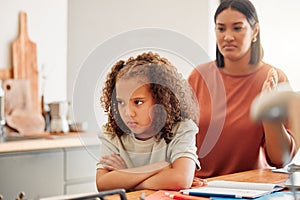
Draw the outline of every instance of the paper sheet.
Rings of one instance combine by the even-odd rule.
[[[292,164],[299,165],[300,167],[300,150],[299,148],[296,154],[290,163],[288,163],[285,167],[277,169],[271,170],[274,172],[288,173],[288,166]]]

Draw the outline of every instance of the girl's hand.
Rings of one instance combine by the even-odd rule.
[[[196,177],[194,177],[192,184],[191,188],[192,187],[199,186],[197,187],[202,186],[206,186],[207,184],[207,180]]]
[[[127,167],[125,162],[124,161],[118,154],[114,153],[112,154],[107,156],[103,156],[100,160],[100,161],[105,169],[106,169],[110,171],[120,169],[126,169]]]

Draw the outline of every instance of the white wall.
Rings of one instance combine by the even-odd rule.
[[[185,2],[180,0],[148,1],[131,0],[127,1],[107,0],[45,0],[41,1],[37,0],[0,0],[0,68],[11,68],[11,43],[18,35],[18,12],[23,11],[27,12],[28,33],[31,40],[37,44],[37,59],[39,71],[45,67],[45,75],[47,76],[45,88],[45,102],[48,103],[54,101],[67,100],[71,101],[73,92],[73,84],[81,65],[90,53],[100,44],[118,34],[138,28],[145,27],[152,27],[165,28],[177,32],[189,38],[202,47],[209,54],[214,54],[210,47],[214,47],[214,40],[209,39],[208,35],[212,35],[212,23],[208,17],[214,9],[214,5],[218,0],[209,1],[203,0],[192,0]]]
[[[181,33],[190,38],[200,45],[211,55],[210,48],[212,46],[208,37],[211,32],[211,22],[208,21],[208,16],[210,16],[212,11],[211,4],[217,0],[212,1],[200,0],[190,0],[186,2],[179,0],[166,0],[162,1],[158,0],[149,1],[131,0],[126,1],[110,0],[73,0],[69,2],[69,33],[68,38],[69,42],[68,47],[68,65],[70,70],[68,72],[68,88],[72,87],[77,70],[80,66],[90,53],[94,49],[103,42],[120,33],[142,27],[157,27],[170,29]],[[70,89],[68,93],[68,98],[72,98]]]
[[[209,57],[214,58],[215,50],[215,40],[213,15],[219,0],[190,0],[186,2],[181,0],[157,0],[149,1],[129,0],[125,1],[109,0],[28,0],[24,1],[16,0],[0,0],[0,68],[11,67],[10,43],[18,36],[18,11],[25,11],[28,15],[28,29],[30,39],[37,43],[38,52],[38,67],[46,66],[47,79],[45,93],[45,101],[49,102],[68,99],[72,99],[74,83],[81,66],[93,50],[106,41],[119,34],[142,27],[152,27],[165,28],[179,33],[189,38],[202,47],[207,53]],[[300,29],[299,15],[300,5],[299,1],[287,0],[283,5],[282,1],[264,0],[265,1],[252,0],[257,8],[261,25],[262,42],[265,52],[265,61],[283,70],[288,76],[295,90],[300,90],[300,80],[297,76],[298,68],[298,53]],[[89,115],[94,118],[94,113],[86,113],[82,116]]]
[[[214,10],[218,0],[209,1],[205,0],[191,0],[187,1],[177,0],[154,0],[150,1],[130,0],[125,1],[111,0],[69,0],[68,49],[68,99],[72,101],[75,84],[79,82],[77,78],[79,70],[81,70],[87,58],[100,46],[117,35],[133,30],[146,27],[152,27],[171,30],[183,35],[189,38],[204,49],[205,53],[211,55],[215,55],[212,50],[215,46],[215,41],[211,40],[209,36],[213,36],[213,22],[211,17],[210,19],[211,14]],[[93,103],[86,101],[81,105],[80,116],[74,117],[78,120],[86,120],[90,122],[89,125],[92,130],[99,130],[99,128],[94,122],[95,114],[99,114],[100,110],[94,110],[94,112],[89,109]],[[96,87],[93,83],[93,78],[104,74],[88,74],[83,87],[90,91],[85,94],[80,95],[83,101],[87,98],[90,99],[89,95],[95,91],[89,87]],[[162,56],[166,56],[176,65],[178,64],[182,73],[186,75],[193,68],[189,67],[184,67],[178,59],[169,54],[164,54],[164,52],[159,52]],[[115,61],[123,56],[126,60],[132,52],[128,49],[129,52],[122,55],[98,55],[99,68],[103,68],[108,66],[101,66],[102,61],[108,56],[115,56],[111,59]],[[126,45],[130,45],[128,41],[120,42],[113,47],[116,48],[122,48]],[[106,51],[112,51],[110,46]],[[172,41],[176,44],[180,41]],[[134,51],[135,56],[138,51]],[[96,68],[94,73],[98,73]],[[197,52],[191,52],[192,55]]]
[[[300,14],[300,1],[290,0],[280,1],[282,0],[252,0],[253,4],[256,6],[260,22],[261,32],[261,39],[265,54],[264,60],[270,64],[283,70],[287,75],[290,80],[292,86],[295,90],[300,91],[300,83],[299,72],[300,64],[299,60],[300,34],[300,20],[299,22]]]
[[[18,27],[19,19],[18,15],[20,11],[27,12],[27,17],[28,33],[30,40],[36,43],[37,47],[37,57],[38,67],[41,71],[42,66],[44,66],[47,79],[45,85],[45,102],[57,101],[66,99],[66,81],[67,59],[67,10],[68,0],[63,0],[0,0],[0,68],[12,68],[11,57],[11,42],[18,37],[19,25]],[[41,81],[39,86],[42,86]]]

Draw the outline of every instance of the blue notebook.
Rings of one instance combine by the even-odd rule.
[[[267,194],[284,189],[286,187],[278,185],[267,183],[260,183],[246,182],[230,181],[216,180],[214,181],[210,181],[207,186],[196,188],[181,190],[179,191],[183,194],[194,196],[211,197],[216,197],[237,198],[255,198],[260,197]]]
[[[290,192],[275,192],[270,194],[269,194],[253,199],[256,200],[294,200],[294,194]],[[230,198],[216,197],[212,197],[209,199],[214,200],[238,200],[235,198]],[[296,194],[296,198],[298,199],[300,198],[300,194],[298,191]],[[241,200],[244,199],[246,200],[246,198],[241,198]]]

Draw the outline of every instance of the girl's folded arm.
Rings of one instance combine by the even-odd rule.
[[[126,189],[126,190],[135,188],[138,185],[142,182],[146,180],[150,177],[165,169],[170,167],[170,164],[166,162],[157,162],[159,163],[155,163],[148,165],[134,168],[118,170],[109,171],[105,169],[99,169],[97,170],[96,181],[98,191],[102,191],[121,188]]]
[[[160,171],[142,182],[134,189],[152,189],[157,190],[161,189],[170,190],[178,190],[188,188],[190,188],[193,182],[194,174],[196,165],[194,161],[190,158],[185,157],[181,157],[181,158],[176,159],[173,163],[170,168],[166,168]]]

